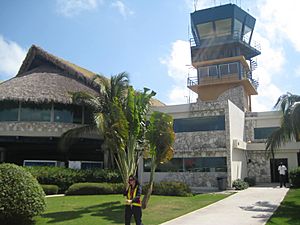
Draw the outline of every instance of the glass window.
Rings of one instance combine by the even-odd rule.
[[[237,35],[239,38],[241,36],[242,28],[242,22],[238,21],[240,20],[234,19],[234,35]]]
[[[82,123],[82,108],[84,107],[80,106],[73,106],[73,123],[80,124]]]
[[[208,67],[201,67],[199,68],[198,69],[200,78],[206,77],[210,74],[209,73]]]
[[[57,122],[70,123],[74,123],[81,124],[82,122],[82,106],[64,105],[56,104],[54,107],[54,121]]]
[[[165,163],[159,164],[156,169],[156,172],[182,172],[183,170],[183,159],[181,158],[174,158],[169,161]],[[151,159],[144,159],[144,172],[150,172],[151,170]]]
[[[238,72],[238,63],[230,63],[229,66],[229,73],[232,74],[237,74]]]
[[[223,64],[225,65],[221,65],[219,66],[220,70],[220,74],[221,76],[226,75],[230,74],[229,73],[228,68],[229,70],[228,65],[229,64]]]
[[[18,116],[19,104],[16,102],[1,102],[0,105],[0,121],[18,121]]]
[[[212,38],[214,35],[213,24],[212,22],[208,22],[208,23],[199,24],[197,25],[198,31],[200,35],[200,38],[203,39]]]
[[[72,108],[70,106],[64,105],[55,105],[54,108],[54,122],[72,123],[73,121],[73,117]]]
[[[214,76],[212,77],[217,76],[218,76],[218,71],[217,66],[210,66],[209,69],[209,76]]]
[[[44,104],[26,103],[22,103],[21,106],[21,113],[20,117],[21,121],[45,121],[50,122],[51,116],[51,104]]]
[[[216,35],[219,36],[223,36],[230,35],[231,33],[231,19],[229,18],[230,19],[226,19],[215,21],[216,29]]]
[[[222,115],[221,116],[205,117],[183,118],[185,119],[174,119],[174,129],[175,133],[184,132],[191,132],[204,131],[221,130],[225,130],[225,117],[226,116]]]
[[[184,165],[185,171],[204,172],[226,172],[227,170],[226,161],[226,157],[201,157],[199,158],[184,158]]]
[[[226,157],[197,157],[193,158],[174,158],[167,162],[162,164],[159,164],[157,168],[156,167],[156,172],[181,172],[185,171],[196,172],[227,172],[227,170]],[[144,159],[144,172],[150,172],[151,170],[151,160],[149,159]]]
[[[264,127],[260,128],[254,128],[254,139],[265,139],[269,137],[275,130],[279,129],[279,127]]]
[[[250,39],[251,32],[252,32],[251,28],[250,28],[247,26],[244,27],[243,37],[243,41],[246,41],[244,42],[249,43]]]
[[[103,163],[101,162],[95,162],[97,161],[93,162],[91,161],[89,162],[81,162],[81,169],[92,169],[99,168],[103,168]]]
[[[92,110],[87,107],[85,107],[84,110],[84,124],[92,124],[94,123],[94,119]]]

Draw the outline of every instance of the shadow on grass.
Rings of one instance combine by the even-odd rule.
[[[64,221],[77,219],[83,217],[84,214],[89,214],[94,217],[100,217],[106,220],[112,224],[120,223],[124,223],[123,222],[124,207],[119,200],[114,202],[104,203],[82,208],[75,209],[71,211],[64,211],[60,212],[48,213],[41,215],[42,218],[46,218],[51,220],[46,223],[55,223]]]

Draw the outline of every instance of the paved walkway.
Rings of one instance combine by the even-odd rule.
[[[189,225],[264,225],[266,222],[280,204],[287,192],[289,188],[269,187],[252,187],[242,191],[241,191],[229,197],[204,208],[195,211],[162,224],[165,225],[182,225],[180,224]]]

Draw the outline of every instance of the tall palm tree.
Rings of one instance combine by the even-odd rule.
[[[274,151],[280,147],[281,145],[286,143],[292,140],[300,141],[300,96],[288,93],[279,97],[276,104],[275,104],[274,108],[279,109],[282,113],[281,125],[278,129],[273,132],[266,142],[266,150],[274,157]]]
[[[150,117],[149,126],[146,135],[148,141],[150,146],[149,150],[149,154],[151,158],[151,170],[150,175],[149,188],[146,194],[143,199],[142,203],[142,207],[145,209],[147,206],[149,200],[152,193],[154,178],[155,171],[158,165],[169,160],[173,157],[173,146],[175,138],[175,134],[173,128],[173,119],[170,115],[160,112],[154,111]]]

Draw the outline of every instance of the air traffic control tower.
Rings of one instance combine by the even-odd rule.
[[[191,43],[191,54],[192,66],[197,69],[197,77],[188,77],[187,87],[198,94],[198,102],[215,101],[226,98],[231,100],[233,94],[240,98],[238,106],[244,111],[251,111],[251,95],[257,95],[258,82],[252,76],[252,72],[257,68],[257,62],[252,59],[260,54],[260,45],[252,41],[252,37],[256,19],[234,4],[229,4],[220,6],[196,11],[191,14],[191,29],[193,36]]]

